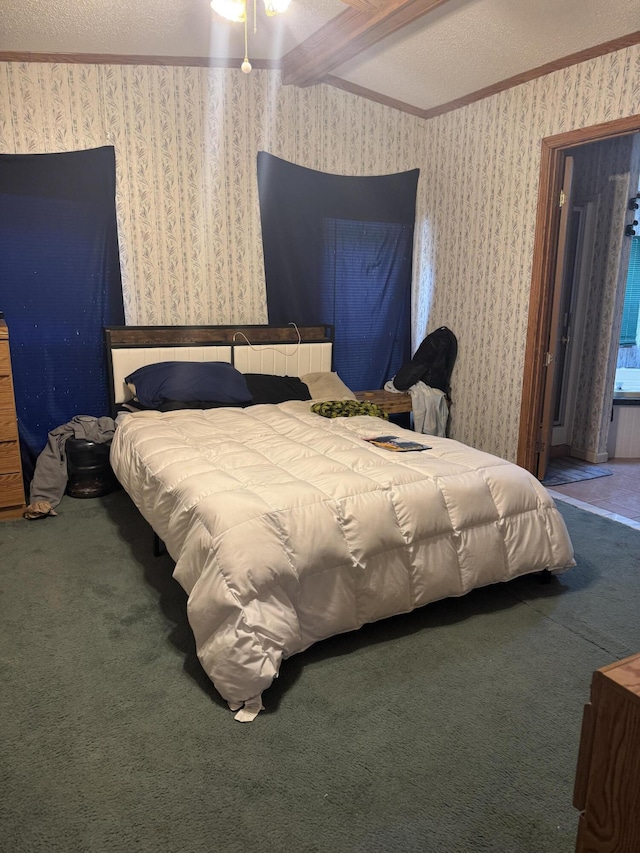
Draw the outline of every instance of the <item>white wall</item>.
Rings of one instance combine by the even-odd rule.
[[[613,418],[611,423],[607,450],[609,458],[640,458],[640,406],[618,406],[613,406]]]

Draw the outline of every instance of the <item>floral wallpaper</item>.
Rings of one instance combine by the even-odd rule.
[[[279,72],[178,67],[24,63],[0,62],[0,152],[39,153],[115,145],[117,169],[117,213],[127,323],[264,323],[266,312],[255,163],[261,149],[305,166],[339,174],[384,174],[419,167],[413,298],[415,345],[436,326],[448,325],[459,338],[459,356],[453,375],[452,437],[510,459],[516,458],[541,141],[542,137],[640,112],[640,46],[635,46],[543,77],[456,111],[426,121],[324,85],[301,89],[281,86]]]
[[[257,152],[264,150],[309,167],[343,174],[382,174],[416,167],[417,119],[327,87],[306,90],[279,86],[279,74],[258,70],[246,75],[234,70],[179,67],[1,63],[0,74],[0,152],[36,153],[115,145],[117,169],[117,212],[127,323],[148,324],[265,322],[266,312],[256,173]]]
[[[431,274],[433,295],[428,317],[429,327],[446,323],[458,335],[460,347],[453,378],[452,436],[512,460],[516,458],[540,163],[540,143],[544,137],[640,113],[640,46],[636,46],[550,74],[427,122],[422,140],[421,183],[433,246],[418,271],[421,278]]]

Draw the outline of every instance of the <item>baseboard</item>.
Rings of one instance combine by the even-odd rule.
[[[600,464],[608,461],[609,457],[608,452],[599,452],[587,451],[574,448],[571,448],[570,455],[574,457],[593,463]]]

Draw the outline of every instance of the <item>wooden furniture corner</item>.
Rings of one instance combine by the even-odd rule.
[[[640,653],[595,671],[592,678],[590,703],[585,705],[575,782],[573,804],[581,811],[575,853],[638,853],[640,849],[640,708]]]
[[[0,318],[0,520],[21,518],[25,509],[25,496],[18,433],[9,344],[9,336],[6,322]]]

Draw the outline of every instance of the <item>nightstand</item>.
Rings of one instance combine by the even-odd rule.
[[[412,406],[411,395],[407,393],[396,393],[383,390],[377,390],[373,391],[358,391],[354,392],[356,399],[364,403],[364,401],[374,403],[380,407],[383,411],[389,414],[397,414],[408,413],[412,411]]]

